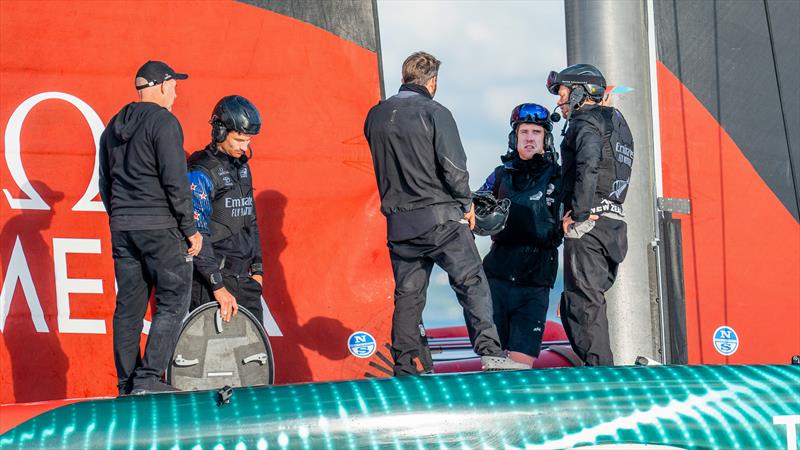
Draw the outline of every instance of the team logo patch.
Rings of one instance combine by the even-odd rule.
[[[733,354],[737,351],[739,344],[738,336],[733,328],[728,326],[721,326],[716,329],[713,336],[713,343],[716,350],[721,354],[725,356],[729,356]]]
[[[248,176],[248,171],[246,167],[242,167],[239,172],[239,178],[247,178]]]
[[[355,331],[348,339],[348,347],[351,354],[359,358],[367,358],[373,355],[376,350],[376,342],[373,336],[366,332],[360,331]]]

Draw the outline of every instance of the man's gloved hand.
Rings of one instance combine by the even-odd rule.
[[[562,226],[565,236],[569,230],[570,226],[575,223],[571,216],[571,210],[567,211],[563,218]],[[591,214],[589,220],[595,221],[599,219],[599,215]]]
[[[201,234],[197,231],[195,234],[186,238],[189,244],[188,253],[191,256],[197,256],[202,248],[202,243],[203,239]]]
[[[224,321],[229,322],[232,317],[238,312],[238,305],[234,296],[224,287],[214,291],[214,296],[216,300],[220,305],[221,311],[221,316]]]

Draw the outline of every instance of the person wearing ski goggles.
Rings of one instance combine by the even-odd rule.
[[[492,293],[493,315],[503,348],[511,359],[531,367],[539,354],[546,321],[550,290],[555,282],[558,266],[558,248],[562,239],[560,220],[561,167],[557,164],[553,141],[551,113],[544,107],[534,103],[523,103],[514,108],[511,114],[507,150],[501,158],[501,162],[487,178],[480,190],[491,192],[498,201],[510,202],[506,224],[502,230],[492,235],[492,247],[482,262]]]

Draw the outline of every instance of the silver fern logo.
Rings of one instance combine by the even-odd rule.
[[[629,180],[615,180],[612,186],[611,196],[615,197],[618,199],[620,198],[627,188],[629,184]]]

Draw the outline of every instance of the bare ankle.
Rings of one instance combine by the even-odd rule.
[[[512,360],[519,363],[526,364],[532,368],[534,362],[536,358],[532,356],[522,353],[513,351],[508,351],[508,357]]]

